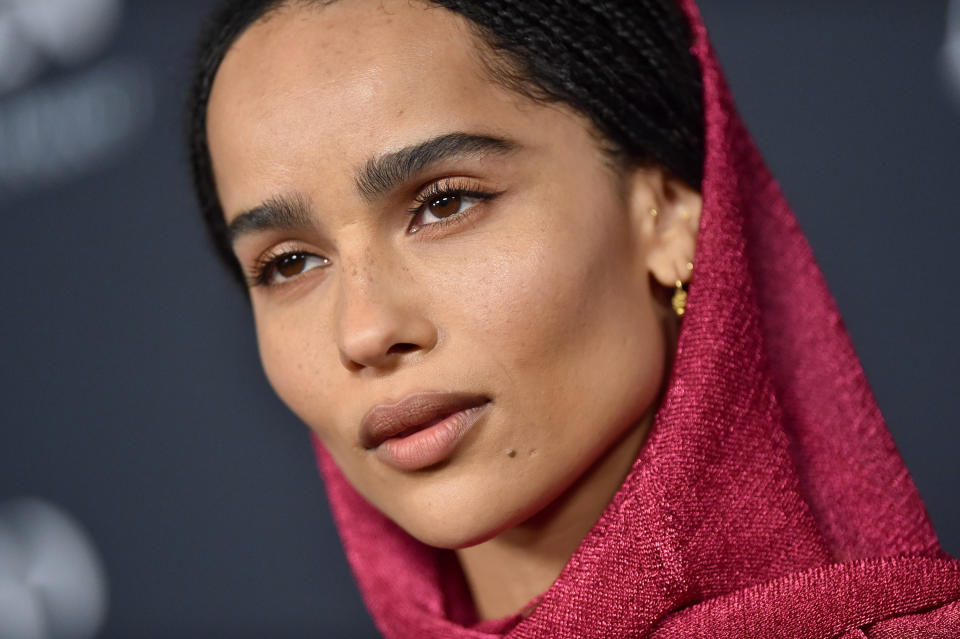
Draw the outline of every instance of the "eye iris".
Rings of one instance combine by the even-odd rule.
[[[429,208],[432,214],[439,218],[445,218],[458,212],[461,207],[461,196],[457,195],[448,195],[436,199],[431,202]]]
[[[306,257],[304,254],[293,254],[282,257],[277,264],[276,268],[278,273],[284,277],[291,277],[302,273],[305,265]]]

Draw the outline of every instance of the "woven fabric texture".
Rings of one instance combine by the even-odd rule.
[[[451,553],[424,546],[384,517],[353,490],[318,443],[317,450],[335,519],[362,593],[380,631],[391,639],[487,639],[491,637],[580,639],[712,637],[921,639],[960,636],[960,563],[942,552],[921,500],[886,427],[826,284],[792,213],[739,118],[694,2],[681,0],[695,37],[692,49],[701,66],[705,93],[706,149],[702,215],[689,297],[667,390],[644,447],[623,486],[530,616],[467,626],[471,602]]]

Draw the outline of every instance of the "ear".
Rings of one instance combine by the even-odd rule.
[[[667,288],[673,288],[678,280],[685,283],[690,279],[702,207],[701,194],[659,166],[632,168],[627,176],[631,214],[644,256],[645,266],[658,282]]]

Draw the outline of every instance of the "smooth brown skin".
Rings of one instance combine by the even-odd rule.
[[[477,56],[479,44],[462,18],[444,9],[405,0],[343,0],[327,7],[289,6],[252,26],[230,49],[216,77],[208,111],[208,134],[218,190],[227,221],[277,195],[299,196],[308,206],[315,229],[269,230],[240,236],[234,250],[247,270],[263,257],[298,250],[314,255],[299,275],[251,290],[260,354],[268,379],[282,400],[317,434],[351,482],[374,505],[423,543],[457,550],[482,619],[513,614],[550,585],[622,483],[648,431],[666,375],[676,319],[653,289],[689,278],[701,205],[700,195],[657,168],[613,169],[588,121],[567,106],[535,104],[493,82]],[[493,401],[448,461],[413,473],[394,470],[359,444],[359,422],[370,406],[395,402],[414,391],[481,392]],[[520,144],[515,153],[466,155],[432,165],[384,197],[369,202],[358,193],[355,172],[371,158],[450,132],[492,135]],[[501,194],[493,200],[464,202],[451,224],[410,231],[415,196],[436,181],[450,178]]]

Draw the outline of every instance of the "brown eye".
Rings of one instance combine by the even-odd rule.
[[[276,270],[282,277],[289,278],[301,274],[304,270],[307,259],[307,255],[300,253],[284,255],[276,264]]]
[[[429,203],[427,208],[431,214],[438,218],[445,218],[460,211],[462,204],[462,196],[458,195],[447,195],[438,198]]]
[[[482,201],[492,199],[496,195],[477,192],[469,192],[451,189],[445,192],[435,193],[425,196],[420,207],[409,212],[415,216],[408,231],[414,233],[427,226],[444,223],[449,220],[460,218],[464,213]]]
[[[251,285],[268,287],[279,284],[298,278],[305,273],[317,268],[325,268],[331,265],[331,260],[322,256],[305,252],[290,252],[271,257],[265,258],[253,268],[251,279]]]

